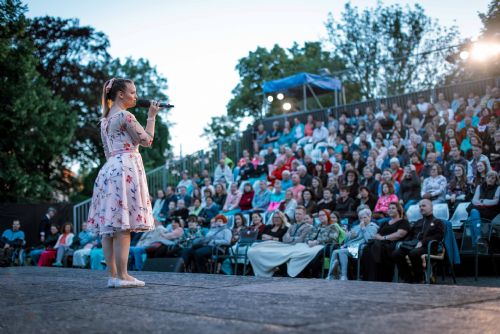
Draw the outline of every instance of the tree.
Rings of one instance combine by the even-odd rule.
[[[454,69],[447,75],[446,82],[449,84],[466,81],[478,80],[490,77],[495,77],[500,75],[500,56],[498,55],[489,57],[483,61],[478,61],[471,56],[463,60],[460,56],[461,52],[467,52],[470,54],[476,43],[483,43],[487,44],[492,43],[496,44],[500,43],[500,6],[498,0],[492,0],[488,7],[486,12],[478,14],[483,24],[482,32],[478,39],[474,42],[471,40],[464,40],[461,47],[457,50],[453,52],[448,56],[448,60],[456,65]]]
[[[399,5],[393,5],[385,7],[379,2],[376,7],[366,9],[362,11],[348,3],[344,7],[340,21],[335,20],[330,13],[326,25],[330,46],[333,50],[333,55],[345,62],[348,70],[343,73],[342,77],[343,81],[359,83],[361,96],[366,99],[384,96],[395,95],[430,87],[443,80],[444,76],[452,65],[445,62],[445,58],[449,53],[449,48],[458,43],[458,32],[456,27],[444,28],[426,15],[423,8],[417,4],[412,8],[407,5],[404,9]]]
[[[236,121],[227,115],[223,115],[219,116],[212,117],[210,122],[203,130],[202,136],[209,140],[210,146],[214,146],[217,141],[221,139],[225,139],[230,137],[234,135],[238,132],[239,126],[239,122],[234,122]]]
[[[62,158],[73,135],[76,125],[76,113],[49,89],[46,82],[36,70],[38,59],[34,56],[35,50],[29,34],[27,33],[28,21],[24,15],[26,8],[19,0],[1,0],[0,5],[0,72],[2,76],[0,83],[0,99],[2,107],[0,114],[0,129],[2,136],[0,143],[0,201],[53,200],[54,193],[67,188],[67,169]]]
[[[249,117],[254,120],[258,118],[283,113],[280,102],[274,101],[264,112],[263,105],[262,85],[265,81],[274,80],[302,72],[319,73],[321,69],[326,68],[332,72],[344,69],[343,63],[338,58],[332,58],[330,53],[322,49],[321,42],[306,42],[302,47],[295,43],[288,50],[276,45],[270,50],[259,46],[255,51],[249,52],[248,56],[240,59],[236,67],[240,77],[240,81],[232,92],[233,96],[227,106],[227,115],[220,117],[213,117],[211,122],[204,130],[205,136],[213,140],[222,139],[236,132],[243,117]],[[332,97],[322,97],[321,102],[327,105],[332,105]],[[298,97],[293,101],[297,102],[301,97]]]
[[[101,32],[97,32],[90,26],[81,27],[77,19],[65,19],[46,16],[34,18],[30,23],[29,33],[36,47],[36,56],[40,61],[37,67],[38,72],[50,83],[52,91],[62,97],[69,106],[78,116],[78,126],[68,152],[66,159],[70,161],[78,161],[83,168],[91,168],[103,161],[104,157],[98,125],[101,116],[100,105],[100,95],[102,91],[102,85],[109,77],[109,65],[112,60],[108,52],[109,42],[106,36]]]
[[[479,16],[483,24],[483,30],[482,28],[483,37],[493,37],[497,34],[497,40],[500,32],[500,2],[497,0],[491,0],[486,13],[480,13]]]
[[[329,53],[323,50],[320,42],[306,42],[302,48],[296,43],[289,49],[285,50],[276,44],[269,52],[266,48],[258,47],[255,52],[250,52],[248,56],[239,60],[236,68],[240,76],[240,83],[234,88],[232,92],[234,96],[229,102],[227,106],[227,113],[229,117],[235,118],[239,119],[243,117],[248,116],[255,118],[277,114],[281,114],[282,111],[277,103],[272,104],[266,115],[262,115],[262,105],[263,101],[262,90],[262,86],[265,81],[274,80],[295,74],[299,72],[319,73],[321,69],[325,68],[333,72],[343,69],[343,64],[337,59],[331,57]]]
[[[109,41],[105,34],[87,26],[80,26],[78,20],[47,17],[34,18],[30,25],[29,32],[36,46],[36,55],[40,60],[38,70],[51,85],[51,89],[63,99],[78,116],[78,126],[65,159],[69,162],[78,162],[81,169],[81,195],[91,196],[93,184],[100,166],[104,163],[105,159],[99,129],[99,121],[101,117],[100,97],[103,83],[111,77],[125,77],[134,80],[141,98],[150,98],[166,100],[167,80],[145,59],[134,60],[129,58],[122,62],[118,59],[112,59],[108,53]],[[167,152],[170,148],[167,115],[165,110],[156,122],[155,139],[152,147],[141,151],[147,170],[164,164]],[[148,110],[136,109],[135,112],[140,123],[145,124]]]

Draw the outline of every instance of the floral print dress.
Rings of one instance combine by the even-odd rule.
[[[111,236],[117,231],[148,231],[154,229],[154,221],[145,172],[141,156],[138,150],[139,146],[150,147],[153,141],[153,137],[147,133],[130,112],[123,110],[101,120],[101,136],[107,161],[101,169],[95,181],[92,200],[88,218],[88,228],[93,232],[97,232],[101,235]]]

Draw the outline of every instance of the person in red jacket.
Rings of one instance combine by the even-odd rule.
[[[398,159],[399,158],[391,158],[390,161],[390,167],[392,175],[392,179],[400,183],[403,177],[404,172],[403,168],[400,167],[400,163]]]
[[[239,203],[239,207],[241,211],[248,211],[252,209],[252,202],[254,195],[254,191],[252,186],[248,181],[244,186],[244,190]]]

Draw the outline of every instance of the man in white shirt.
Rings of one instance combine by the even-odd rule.
[[[322,121],[316,121],[315,125],[315,129],[313,130],[312,143],[316,144],[320,142],[326,141],[328,137],[328,131],[326,127],[324,126]]]
[[[422,95],[421,94],[418,98],[417,108],[424,117],[427,113],[430,106],[430,103],[429,103],[425,101],[425,97]]]
[[[221,182],[226,183],[224,184],[229,184],[233,182],[233,175],[231,170],[226,164],[224,159],[220,159],[219,163],[214,172],[214,184]]]

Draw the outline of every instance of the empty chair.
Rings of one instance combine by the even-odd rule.
[[[232,229],[233,229],[234,225],[234,215],[230,215],[232,216],[226,216],[228,219],[227,228]]]
[[[311,155],[312,152],[314,148],[314,145],[312,144],[306,144],[304,147],[304,153],[307,155]]]
[[[453,228],[458,228],[462,226],[464,221],[468,220],[469,213],[467,212],[467,208],[470,204],[470,202],[463,202],[465,203],[460,203],[456,208],[450,221],[452,222]]]
[[[320,149],[315,149],[311,151],[311,156],[313,163],[318,163],[316,162],[321,161],[321,155],[322,153]]]
[[[434,217],[442,220],[447,221],[449,220],[449,212],[448,205],[445,203],[441,203],[443,204],[437,204],[433,205],[433,213]]]
[[[406,213],[407,217],[409,222],[414,222],[418,220],[423,218],[422,214],[420,212],[419,205],[417,204],[413,205],[411,205],[408,209]]]

